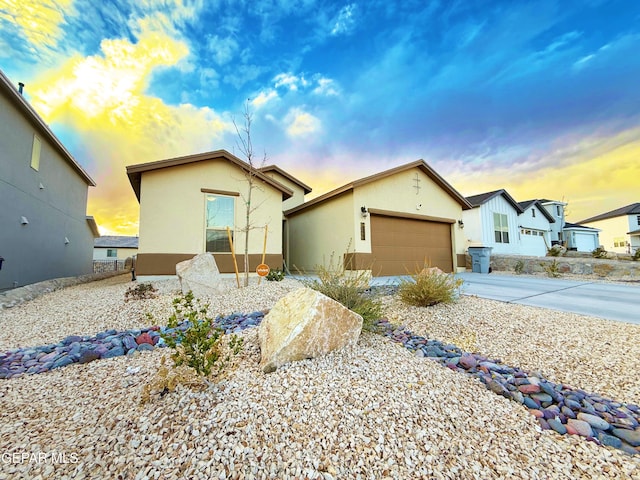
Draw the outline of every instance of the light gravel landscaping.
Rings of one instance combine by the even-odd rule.
[[[246,347],[231,370],[218,383],[214,391],[181,388],[141,405],[141,391],[156,375],[164,349],[67,366],[44,373],[0,381],[0,479],[156,478],[392,479],[581,478],[640,479],[640,457],[595,444],[577,436],[544,431],[524,406],[490,392],[477,380],[415,355],[384,336],[363,332],[357,346],[322,358],[289,364],[268,375],[261,372],[256,328],[242,331]],[[388,318],[419,335],[442,340],[528,370],[537,370],[547,378],[628,403],[640,404],[640,326],[463,296],[457,304],[420,308],[403,306],[394,296],[383,299]],[[125,275],[55,291],[0,312],[0,350],[54,343],[70,335],[92,335],[108,329],[136,329],[165,323],[178,290],[177,281],[155,282],[160,294],[154,299],[123,302],[131,277]],[[239,290],[230,287],[226,293],[210,299],[212,314],[267,310],[286,293],[300,287],[298,282],[287,278],[281,282],[264,282]]]

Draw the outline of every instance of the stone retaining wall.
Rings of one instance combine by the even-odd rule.
[[[116,272],[110,272],[84,275],[75,277],[67,277],[48,280],[20,287],[3,292],[0,292],[0,310],[13,307],[26,301],[31,300],[43,294],[67,287],[99,280],[111,277],[131,273],[127,270],[121,270]]]
[[[636,261],[601,259],[590,257],[571,257],[567,256],[553,257],[541,257],[506,255],[491,255],[490,263],[492,270],[497,271],[516,272],[516,265],[522,261],[522,274],[546,273],[544,266],[548,266],[557,261],[557,270],[559,274],[589,275],[604,278],[640,281],[640,262]],[[466,258],[467,265],[472,265],[471,258],[468,254]]]

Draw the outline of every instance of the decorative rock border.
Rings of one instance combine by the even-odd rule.
[[[537,419],[543,431],[551,429],[560,434],[575,434],[601,445],[610,446],[632,454],[640,454],[640,409],[637,405],[618,402],[563,384],[556,384],[547,380],[539,373],[508,366],[479,354],[465,352],[454,345],[415,335],[403,327],[392,326],[387,320],[381,320],[378,324],[383,335],[401,344],[418,356],[431,359],[452,370],[476,377],[492,392],[524,405]],[[14,349],[0,355],[0,378],[14,378],[30,374],[40,373],[74,363],[87,363],[94,360],[132,354],[164,346],[160,333],[171,333],[172,329],[154,326],[146,329],[122,331],[109,330],[92,337],[68,336],[59,343],[32,348]],[[256,312],[249,314],[236,314],[216,318],[215,324],[227,333],[234,333],[259,325],[266,312]],[[183,322],[177,329],[186,329],[189,323]]]

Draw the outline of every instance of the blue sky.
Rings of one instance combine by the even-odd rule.
[[[519,201],[537,197],[569,200],[570,220],[575,221],[640,200],[640,1],[413,1],[393,2],[144,0],[126,1],[53,0],[10,2],[0,0],[0,68],[15,82],[25,82],[27,98],[99,184],[91,193],[88,214],[94,214],[103,232],[128,234],[137,232],[137,202],[124,173],[127,165],[221,148],[238,153],[232,119],[240,119],[247,99],[254,116],[253,139],[256,149],[312,187],[314,196],[354,179],[421,158],[425,160],[465,196],[505,187]]]

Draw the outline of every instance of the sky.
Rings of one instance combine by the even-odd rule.
[[[636,0],[446,0],[363,1],[291,0],[0,0],[0,67],[14,83],[24,82],[26,98],[98,185],[90,188],[87,214],[94,216],[102,234],[134,235],[138,233],[138,203],[126,175],[125,166],[224,148],[242,158],[233,121],[242,124],[245,107],[252,113],[251,138],[259,160],[278,165],[314,189],[307,200],[345,183],[422,158],[464,196],[505,188],[518,201],[541,198],[568,201],[567,218],[572,222],[640,201],[640,2]]]

